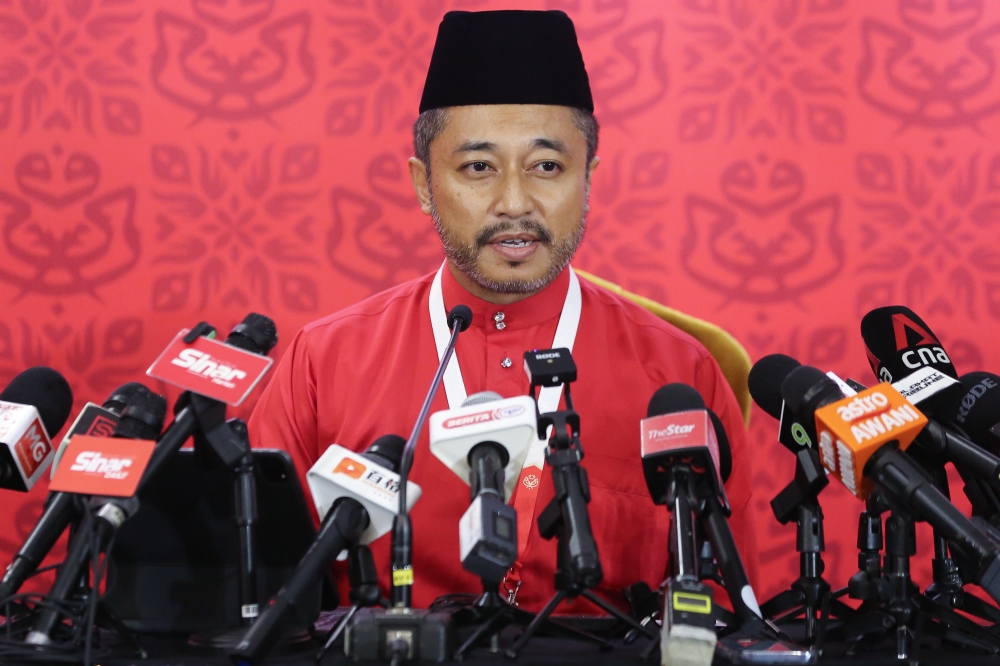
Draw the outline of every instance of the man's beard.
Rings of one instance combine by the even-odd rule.
[[[529,218],[522,218],[515,220],[502,220],[488,225],[481,230],[471,245],[464,243],[453,237],[442,224],[431,196],[431,214],[440,237],[447,257],[457,268],[483,288],[493,293],[508,294],[531,294],[547,287],[570,262],[583,238],[586,226],[587,205],[577,228],[571,236],[558,242],[553,241],[551,232],[536,221]],[[544,275],[534,279],[519,279],[495,280],[485,276],[479,268],[479,259],[482,249],[489,244],[491,239],[502,233],[530,233],[537,237],[537,242],[549,247],[550,257]]]

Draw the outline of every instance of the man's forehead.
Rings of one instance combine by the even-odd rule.
[[[498,150],[504,148],[543,148],[566,152],[586,142],[577,125],[572,108],[549,105],[481,105],[449,108],[447,121],[441,136],[451,151],[462,150]]]

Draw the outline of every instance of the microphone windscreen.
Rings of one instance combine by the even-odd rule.
[[[781,387],[785,379],[790,373],[801,365],[795,358],[782,354],[771,354],[760,359],[753,365],[748,376],[748,388],[754,402],[769,415],[776,419],[780,419],[783,400],[781,392]]]
[[[122,411],[131,398],[139,391],[150,391],[147,387],[141,383],[137,382],[129,382],[119,387],[113,391],[103,403],[102,407],[120,416]]]
[[[389,434],[382,436],[375,440],[367,450],[362,454],[394,472],[398,473],[406,443],[404,438],[395,434]]]
[[[713,424],[716,435],[719,453],[719,472],[723,483],[727,482],[731,474],[733,462],[731,449],[727,434],[720,418],[710,409],[706,409]]]
[[[861,322],[861,333],[871,368],[880,381],[895,382],[924,366],[929,366],[957,380],[957,372],[938,339],[923,320],[906,306],[894,305],[874,309],[865,315]]]
[[[267,316],[251,312],[237,325],[232,330],[226,340],[226,344],[260,355],[267,355],[272,348],[277,344],[277,335],[276,326],[273,320]]]
[[[463,304],[459,304],[452,308],[447,317],[447,323],[450,330],[454,327],[456,320],[460,321],[460,331],[464,332],[468,329],[472,322],[473,316],[471,309],[467,306]]]
[[[0,400],[18,404],[34,406],[37,410],[49,437],[53,437],[62,428],[69,416],[72,407],[73,397],[69,384],[59,372],[46,366],[37,366],[28,369],[17,375],[0,394]]]
[[[500,394],[493,391],[482,391],[469,396],[462,403],[461,407],[466,407],[504,399]]]
[[[819,390],[829,391],[830,384],[837,391],[836,396],[840,397],[840,390],[828,376],[820,370],[811,366],[799,366],[788,374],[781,386],[781,394],[789,410],[800,418],[811,418],[816,406],[812,404]]]
[[[121,414],[121,419],[115,429],[113,436],[121,438],[149,440],[155,440],[162,430],[167,408],[167,403],[164,397],[143,387],[129,399]]]
[[[997,452],[989,430],[1000,421],[1000,376],[987,372],[971,372],[962,376],[959,380],[964,390],[956,411],[955,420],[976,444]]]
[[[702,409],[706,408],[703,398],[694,387],[682,383],[672,383],[663,386],[654,393],[649,402],[647,412],[647,417],[654,417],[672,413]]]

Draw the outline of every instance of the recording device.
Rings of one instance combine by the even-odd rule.
[[[54,450],[50,439],[64,426],[72,407],[72,392],[64,377],[53,369],[43,366],[28,368],[16,376],[0,394],[0,488],[27,492],[37,483],[52,460]]]
[[[361,482],[361,486],[349,482],[345,483],[335,498],[329,499],[336,493],[328,490],[322,497],[314,496],[317,507],[324,517],[318,535],[299,563],[294,574],[271,600],[228,656],[238,665],[255,663],[269,653],[294,617],[306,614],[298,606],[319,583],[333,561],[342,551],[360,542],[371,521],[368,507],[372,505],[371,495],[367,488],[377,487],[380,494],[398,487],[398,478],[395,472],[402,457],[405,441],[397,435],[386,435],[378,439],[364,452],[356,455],[364,460],[364,464],[352,457],[341,457],[329,479],[335,484],[340,477]],[[330,460],[324,461],[323,456],[309,472],[318,468],[320,474],[327,472]],[[412,493],[415,502],[420,493]]]
[[[50,491],[46,500],[43,513],[8,567],[0,585],[0,601],[17,592],[26,579],[34,572],[54,546],[56,542],[67,526],[79,519],[80,513],[74,494]],[[122,410],[133,394],[140,389],[148,390],[141,384],[133,382],[123,385],[111,393],[101,407],[88,402],[61,443],[51,467],[54,473],[62,452],[74,435],[110,436],[114,434]]]
[[[493,585],[499,584],[517,557],[516,512],[507,504],[532,441],[536,439],[536,420],[533,400],[528,395],[505,399],[493,392],[484,392],[468,397],[460,408],[437,412],[431,415],[429,425],[431,453],[470,485],[472,502],[459,523],[460,551],[463,568]]]
[[[68,600],[86,570],[94,547],[99,552],[104,552],[112,536],[125,520],[140,508],[136,497],[104,497],[96,495],[87,500],[87,514],[80,530],[71,541],[64,561],[59,568],[49,596],[54,603],[42,609],[32,631],[25,638],[26,643],[36,645],[48,645],[60,616],[59,603]],[[153,440],[160,432],[167,408],[165,398],[142,387],[134,391],[122,412],[121,419],[115,430],[116,437]],[[98,589],[99,581],[91,581],[92,590]]]
[[[782,393],[790,409],[799,417],[815,419],[822,462],[828,471],[842,481],[853,494],[863,499],[877,486],[889,501],[928,523],[950,542],[974,567],[973,578],[994,600],[1000,598],[1000,563],[997,545],[944,497],[924,470],[903,451],[913,440],[927,419],[888,384],[882,384],[852,396],[844,397],[839,386],[815,367],[802,366],[789,373],[782,385]]]

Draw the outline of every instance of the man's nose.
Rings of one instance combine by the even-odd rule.
[[[534,204],[527,187],[526,178],[517,170],[507,170],[505,175],[500,180],[500,190],[494,208],[494,215],[517,219],[534,212]]]

